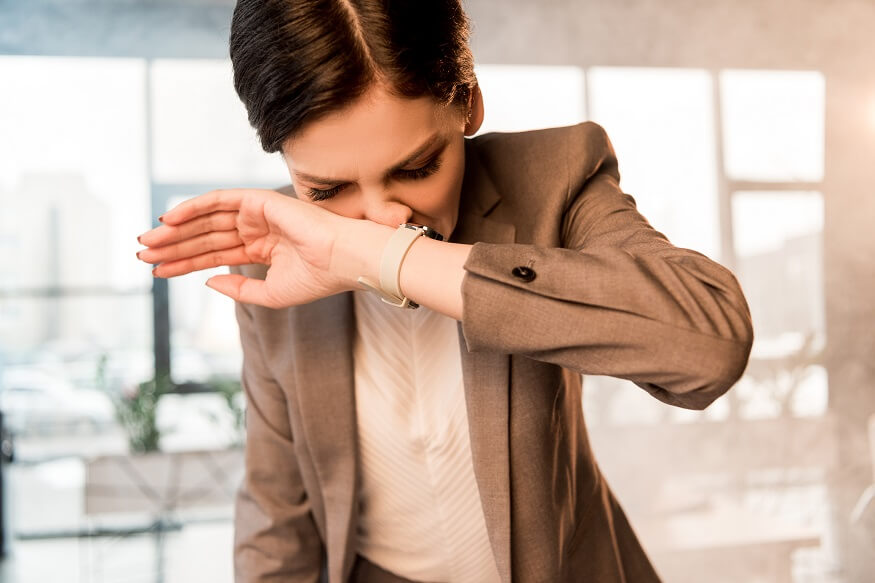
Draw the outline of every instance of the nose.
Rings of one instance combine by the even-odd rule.
[[[412,209],[405,204],[385,194],[366,197],[364,210],[364,218],[380,224],[395,227],[403,223],[410,222],[413,214]]]

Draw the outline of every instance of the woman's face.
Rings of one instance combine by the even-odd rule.
[[[456,225],[464,165],[464,135],[476,132],[470,123],[466,125],[466,113],[459,106],[442,106],[429,97],[413,99],[397,97],[377,86],[344,109],[306,125],[300,133],[284,145],[283,153],[295,191],[300,199],[319,205],[346,217],[369,220],[393,227],[405,222],[428,225],[448,238]]]

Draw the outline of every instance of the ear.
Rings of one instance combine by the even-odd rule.
[[[480,128],[484,118],[484,107],[482,95],[479,84],[475,84],[469,97],[468,108],[468,117],[465,126],[464,132],[466,136],[473,136]]]

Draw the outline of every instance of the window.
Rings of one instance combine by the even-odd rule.
[[[578,67],[559,66],[493,65],[479,64],[475,70],[484,100],[485,110],[484,121],[478,134],[494,131],[509,132],[576,124],[585,120],[584,70]]]
[[[142,60],[28,57],[0,57],[0,73],[7,89],[0,93],[0,194],[0,320],[0,365],[6,369],[45,371],[82,389],[95,389],[100,358],[109,358],[115,388],[142,380],[150,371],[152,348],[150,277],[148,269],[133,258],[138,246],[131,234],[148,229],[149,181],[146,159],[145,86],[146,65]]]

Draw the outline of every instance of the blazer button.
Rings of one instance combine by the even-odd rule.
[[[512,275],[518,279],[524,282],[530,282],[536,278],[536,272],[532,269],[528,267],[524,266],[518,266],[512,269]]]

